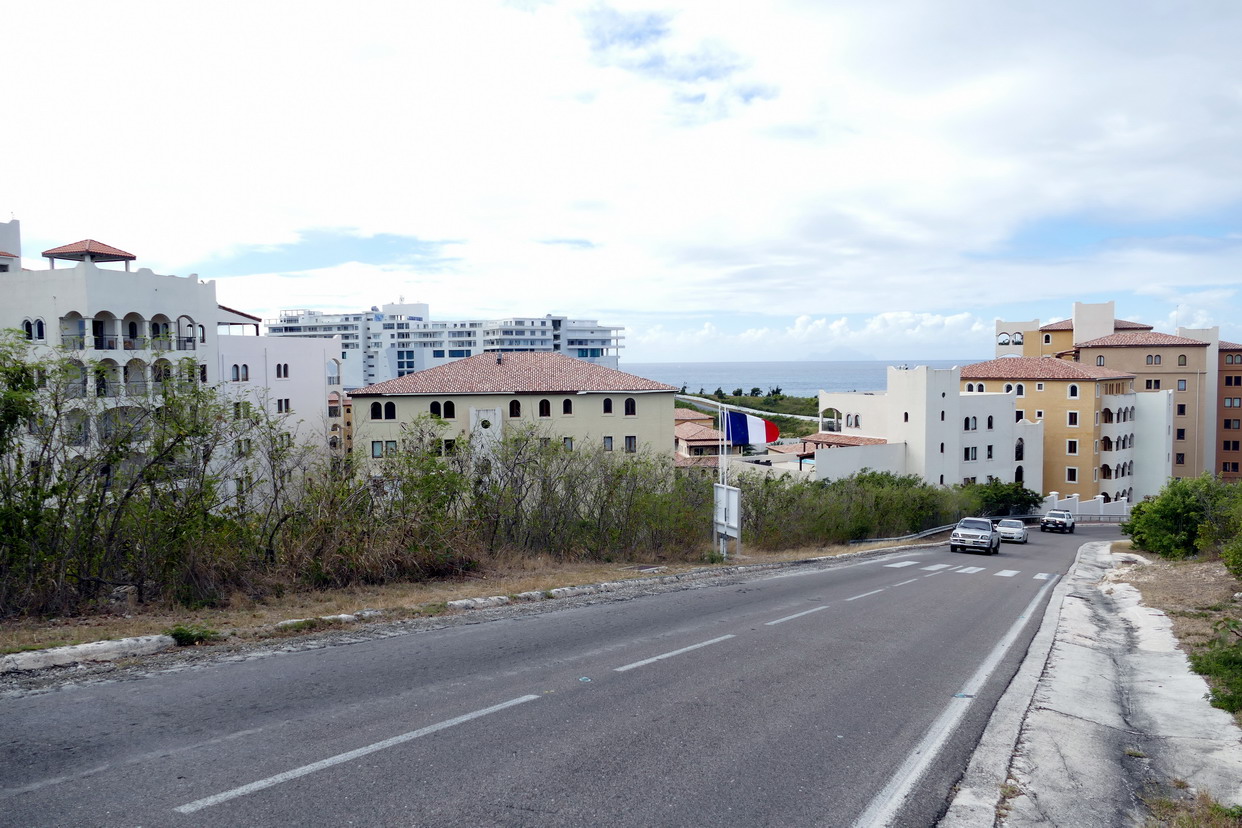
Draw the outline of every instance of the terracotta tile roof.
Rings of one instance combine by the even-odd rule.
[[[856,446],[865,445],[881,445],[887,443],[887,439],[843,434],[836,432],[819,432],[809,436],[798,438],[802,442],[824,447]]]
[[[4,251],[0,250],[0,257],[7,258],[20,258],[15,254]]]
[[[720,430],[694,422],[680,422],[675,425],[674,432],[676,439],[689,443],[718,445],[722,436]]]
[[[692,457],[676,454],[674,456],[674,466],[678,468],[705,468],[716,469],[719,465],[719,455],[705,455]]]
[[[1208,343],[1202,341],[1151,331],[1116,333],[1111,335],[1075,344],[1077,348],[1092,347],[1140,347],[1163,346],[1194,347],[1207,347]]]
[[[1114,331],[1127,330],[1152,330],[1153,326],[1141,323],[1118,319],[1114,319]],[[1042,326],[1039,331],[1050,331],[1073,330],[1073,319],[1067,319]]]
[[[478,355],[413,373],[353,391],[353,397],[393,395],[494,393],[506,394],[600,392],[677,392],[676,387],[552,352],[493,352]]]
[[[254,320],[256,322],[262,322],[261,318],[218,303],[218,309],[221,310]]]
[[[1051,357],[1005,357],[962,367],[960,374],[962,380],[993,379],[1036,380],[1091,380],[1134,377],[1134,375],[1114,370]]]
[[[712,421],[712,416],[704,412],[691,409],[681,408],[675,408],[674,413],[674,420],[680,422]]]
[[[1226,351],[1237,351],[1242,350],[1242,343],[1236,343],[1221,340],[1218,344],[1218,349]]]
[[[109,261],[132,260],[136,259],[135,255],[92,239],[88,239],[43,251],[42,257],[67,259],[81,261],[87,255],[98,261]]]

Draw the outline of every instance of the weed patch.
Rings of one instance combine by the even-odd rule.
[[[205,626],[179,624],[167,629],[164,634],[171,636],[179,647],[195,646],[212,642],[221,639],[220,633]]]

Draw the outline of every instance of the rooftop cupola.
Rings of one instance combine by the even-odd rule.
[[[125,271],[130,271],[130,262],[136,259],[135,255],[92,239],[88,239],[43,251],[42,255],[49,260],[49,269],[55,269],[55,260],[64,260],[95,263],[125,261]]]

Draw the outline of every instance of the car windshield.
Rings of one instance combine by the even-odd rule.
[[[1021,528],[1023,525],[1021,521],[1015,520],[1001,520],[998,525],[1002,527],[1013,528]]]
[[[1069,513],[1062,511],[1051,511],[1048,516],[1055,518],[1065,518],[1069,517]]]
[[[959,524],[958,529],[967,529],[981,531],[989,531],[991,528],[991,524],[989,521],[981,520],[962,520]]]

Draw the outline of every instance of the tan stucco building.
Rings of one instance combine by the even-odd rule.
[[[446,442],[469,436],[473,440],[495,440],[518,427],[533,427],[572,450],[601,447],[604,451],[633,452],[643,449],[672,454],[674,444],[673,419],[675,387],[556,353],[538,352],[484,353],[353,391],[353,445],[366,456],[378,458],[399,450],[405,433],[403,428],[420,417],[435,417],[447,424]]]

